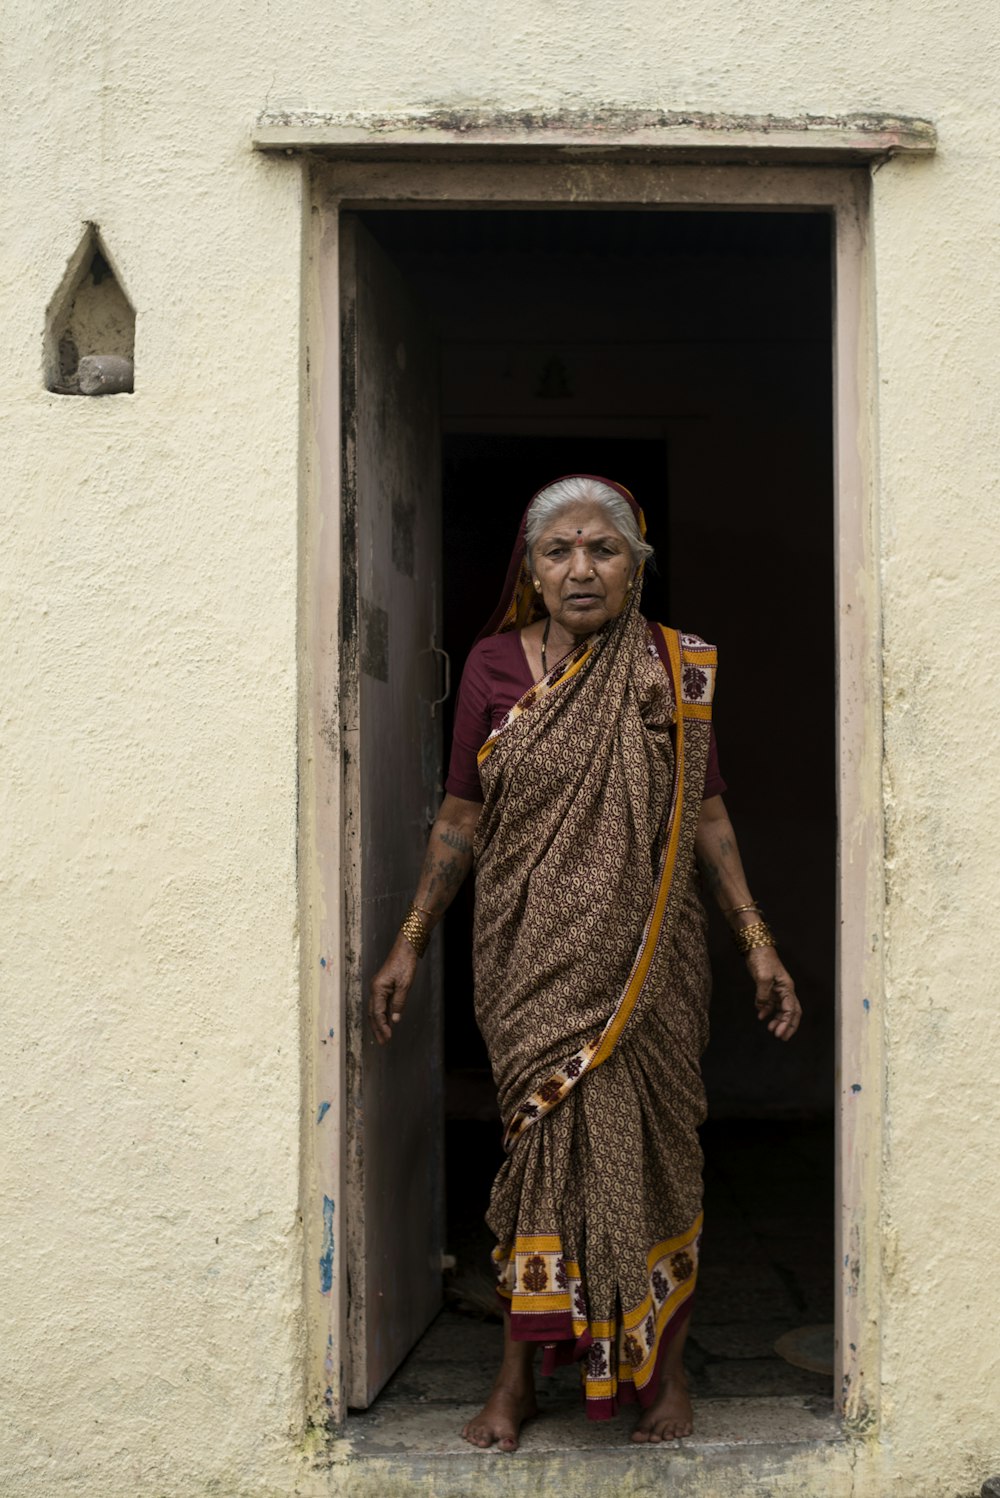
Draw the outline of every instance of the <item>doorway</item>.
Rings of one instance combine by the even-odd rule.
[[[707,1387],[744,1388],[733,1346],[753,1347],[758,1393],[789,1385],[770,1349],[777,1335],[805,1321],[832,1322],[835,855],[834,571],[831,217],[828,213],[455,211],[365,212],[360,220],[423,318],[439,364],[442,643],[457,670],[498,593],[521,510],[536,487],[565,470],[603,472],[629,485],[643,504],[659,562],[643,594],[646,613],[701,632],[721,649],[717,723],[728,800],[755,892],[762,895],[810,1018],[794,1048],[776,1048],[753,1022],[746,977],[715,925],[713,1040],[704,1064],[710,1099],[703,1320],[712,1327],[712,1299],[738,1319],[693,1342]],[[448,1223],[444,1246],[458,1262],[449,1286],[454,1302],[475,1313],[477,1267],[490,1248],[479,1225],[500,1143],[483,1049],[471,1018],[468,897],[457,900],[444,925],[443,991]],[[739,1279],[743,1304],[733,1308],[733,1278]]]

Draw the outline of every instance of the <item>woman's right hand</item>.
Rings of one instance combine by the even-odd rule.
[[[415,905],[435,926],[451,903],[473,863],[473,840],[482,809],[481,804],[446,794],[429,836],[428,846],[414,900]],[[370,982],[369,1017],[374,1039],[382,1046],[392,1038],[392,1026],[400,1020],[415,975],[418,958],[415,949],[400,931],[386,960]]]
[[[404,936],[399,934],[385,962],[371,980],[369,999],[369,1017],[374,1038],[379,1045],[385,1045],[392,1037],[392,1026],[400,1021],[415,974],[418,958],[415,950]]]

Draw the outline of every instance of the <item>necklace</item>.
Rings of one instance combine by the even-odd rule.
[[[546,648],[549,635],[551,620],[551,616],[547,616],[543,632],[541,644],[541,652],[542,672],[543,678],[547,676],[549,671]],[[568,656],[575,647],[575,641],[564,653],[555,664],[558,665]]]

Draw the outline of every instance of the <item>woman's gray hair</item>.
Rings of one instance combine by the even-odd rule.
[[[595,503],[603,509],[614,528],[628,544],[636,567],[653,556],[653,548],[642,539],[633,509],[624,497],[606,484],[594,478],[577,475],[558,480],[540,491],[531,502],[526,518],[525,541],[529,561],[542,533],[566,507],[583,502]]]

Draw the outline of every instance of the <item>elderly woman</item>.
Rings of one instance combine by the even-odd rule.
[[[802,1015],[793,985],[746,884],[732,827],[724,808],[711,724],[716,651],[697,637],[646,622],[640,611],[641,575],[649,555],[641,512],[628,491],[606,480],[575,474],[540,489],[527,508],[500,605],[469,656],[458,701],[451,770],[415,898],[390,954],[371,984],[371,1020],[376,1039],[386,1044],[401,1019],[419,955],[472,865],[476,868],[474,951],[476,1017],[490,1053],[508,1154],[494,1184],[487,1220],[498,1242],[493,1257],[505,1314],[504,1356],[491,1396],[463,1433],[476,1446],[516,1450],[521,1423],[536,1413],[532,1368],[536,1344],[543,1343],[542,1372],[571,1359],[580,1363],[587,1415],[601,1420],[632,1399],[644,1407],[632,1439],[658,1443],[693,1430],[681,1356],[697,1274],[702,1185],[698,1128],[706,1113],[699,1059],[706,1042],[710,978],[697,866],[730,924],[755,984],[757,1014],[780,1041],[792,1038]]]

